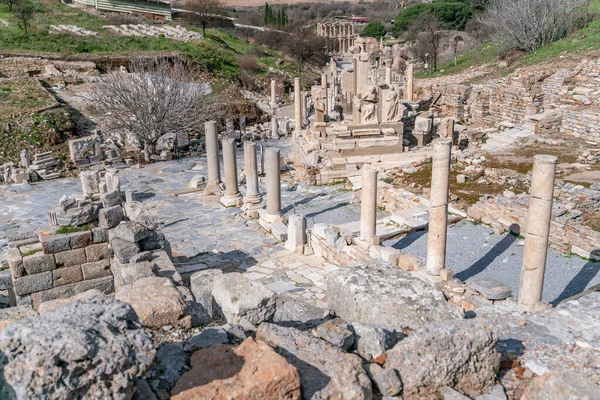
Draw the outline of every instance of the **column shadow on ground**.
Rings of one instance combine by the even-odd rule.
[[[428,232],[425,230],[420,230],[418,231],[411,232],[406,235],[406,236],[399,240],[391,246],[393,248],[398,250],[402,250],[409,246],[415,242],[420,238],[426,234]]]
[[[589,260],[571,280],[556,299],[551,302],[552,306],[557,306],[561,302],[584,291],[589,283],[596,277],[600,271],[600,262]]]
[[[515,234],[509,233],[504,236],[500,242],[495,245],[481,258],[465,270],[456,274],[455,277],[465,283],[469,279],[484,271],[494,260],[505,252],[518,238]]]

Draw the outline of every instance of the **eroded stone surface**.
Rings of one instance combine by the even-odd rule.
[[[256,337],[273,347],[293,365],[297,368],[302,386],[302,399],[323,399],[327,398],[350,399],[372,399],[372,393],[371,382],[363,368],[359,357],[345,352],[340,348],[297,329],[282,327],[264,322],[257,331]]]
[[[442,291],[416,278],[396,267],[372,262],[352,267],[343,268],[331,274],[328,280],[327,301],[333,313],[351,323],[356,322],[371,323],[404,332],[409,332],[420,328],[429,323],[441,320],[462,318],[462,309],[447,302]]]
[[[225,399],[252,399],[256,400],[273,399],[295,400],[300,398],[300,381],[297,370],[265,343],[248,338],[238,348],[228,345],[218,345],[195,352],[191,359],[191,370],[183,374],[172,391],[174,400]]]
[[[40,316],[29,317],[13,323],[0,332],[0,363],[4,372],[0,375],[0,398],[36,398],[43,394],[44,398],[55,399],[76,398],[86,396],[101,398],[127,398],[132,394],[135,381],[148,367],[154,355],[153,347],[149,336],[140,325],[134,311],[130,306],[103,296],[93,296],[67,305],[59,310],[53,311]]]

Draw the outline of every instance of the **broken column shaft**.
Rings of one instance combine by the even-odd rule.
[[[409,64],[406,69],[406,88],[407,92],[405,98],[410,101],[414,101],[414,66],[411,64]]]
[[[276,108],[277,104],[276,97],[276,82],[275,80],[271,80],[270,85],[270,106],[272,109]]]
[[[440,271],[445,268],[447,225],[447,215],[449,191],[449,184],[452,140],[448,139],[436,139],[433,143],[433,158],[429,216],[428,239],[426,270],[429,275],[440,276]]]
[[[527,223],[519,296],[518,303],[525,307],[531,307],[541,301],[542,295],[550,229],[557,157],[549,155],[535,155],[534,160],[530,193]]]
[[[294,78],[294,106],[295,130],[294,134],[296,135],[299,134],[302,129],[302,104],[301,95],[302,97],[301,89],[300,78]]]
[[[205,131],[206,153],[207,157],[208,179],[208,184],[215,184],[217,185],[221,183],[219,160],[219,149],[217,127],[216,121],[207,121],[205,124]]]
[[[247,204],[260,204],[262,201],[262,197],[260,194],[259,190],[258,169],[257,164],[256,143],[248,141],[244,143],[244,156],[246,180],[246,195],[243,201]]]
[[[278,216],[281,215],[281,203],[280,180],[280,150],[272,147],[265,150],[265,164],[267,187],[267,214],[274,216]]]
[[[238,186],[236,151],[235,139],[230,138],[222,139],[224,169],[225,173],[225,193],[221,199],[221,203],[227,207],[235,206],[242,197],[239,191]]]
[[[372,244],[378,244],[376,233],[377,194],[377,170],[372,166],[365,164],[362,169],[361,209],[360,239],[368,242]]]

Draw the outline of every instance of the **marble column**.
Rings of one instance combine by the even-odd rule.
[[[245,141],[244,144],[244,161],[246,180],[246,195],[244,199],[245,204],[251,206],[262,205],[262,197],[259,191],[258,168],[257,163],[256,142]]]
[[[534,306],[541,301],[543,288],[552,211],[555,175],[556,171],[557,157],[549,155],[535,155],[534,159],[527,220],[524,251],[518,303],[523,306],[529,308]]]
[[[385,81],[386,85],[391,86],[392,84],[392,71],[391,67],[387,66],[385,69]]]
[[[272,109],[274,109],[277,107],[276,92],[276,82],[275,80],[271,80],[270,83],[270,102],[269,104]]]
[[[307,100],[308,102],[307,95],[307,94],[303,92],[302,94],[301,103],[301,123],[307,120],[308,116],[308,107]]]
[[[265,155],[265,163],[267,187],[267,214],[273,216],[277,216],[281,215],[281,202],[280,179],[280,150],[274,147],[266,148]]]
[[[377,170],[373,167],[371,165],[365,164],[362,168],[361,210],[360,231],[360,239],[372,244],[378,244],[379,242],[376,232],[377,195]]]
[[[207,121],[205,124],[205,137],[208,175],[206,187],[204,193],[206,195],[215,194],[220,191],[221,176],[220,173],[219,148],[217,126],[216,121]]]
[[[321,77],[321,86],[324,88],[325,92],[325,115],[329,114],[330,106],[329,92],[328,85],[328,79],[326,74],[322,74]]]
[[[271,118],[271,138],[274,139],[279,139],[279,126],[277,118],[276,119],[273,115]]]
[[[440,125],[439,136],[443,138],[454,139],[454,119],[452,118],[443,118]]]
[[[292,252],[301,254],[303,253],[304,245],[306,242],[306,220],[304,216],[300,215],[291,215],[288,219],[288,237],[285,246],[288,250]]]
[[[234,138],[226,138],[222,140],[223,158],[225,177],[225,192],[220,201],[224,206],[229,207],[236,206],[238,202],[242,197],[238,187],[237,163],[236,156],[236,146]]]
[[[414,65],[410,64],[409,64],[406,69],[406,96],[405,96],[407,100],[412,101],[414,100]]]
[[[106,189],[108,193],[115,191],[115,190],[120,191],[120,180],[118,172],[119,171],[115,169],[111,169],[106,171],[104,178],[105,178]]]
[[[301,85],[300,78],[294,78],[294,114],[295,122],[294,135],[299,135],[302,129],[302,123],[303,119],[302,115],[302,100]]]
[[[21,164],[23,168],[28,169],[30,165],[29,152],[27,149],[25,149],[20,152],[20,154]]]
[[[80,179],[81,181],[83,194],[86,196],[89,196],[100,193],[100,179],[98,171],[80,171]]]
[[[433,143],[433,159],[429,215],[428,240],[426,270],[429,275],[440,276],[440,271],[445,268],[447,225],[447,214],[449,191],[449,185],[451,154],[452,140],[446,139],[436,139]]]

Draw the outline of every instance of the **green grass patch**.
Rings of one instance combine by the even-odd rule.
[[[204,69],[219,78],[229,78],[240,73],[237,56],[258,50],[265,53],[265,57],[259,61],[265,63],[265,69],[273,65],[275,57],[282,58],[278,53],[252,45],[243,40],[216,29],[207,29],[205,38],[188,42],[178,42],[161,36],[155,37],[124,37],[102,27],[111,23],[105,19],[94,16],[82,10],[62,4],[52,3],[43,3],[40,12],[32,23],[30,35],[25,35],[14,16],[8,12],[6,5],[0,4],[0,18],[8,23],[7,27],[0,23],[0,49],[5,50],[43,52],[66,54],[86,54],[113,55],[146,52],[179,52],[195,61]],[[50,34],[51,26],[60,24],[78,26],[98,33],[98,36],[77,36],[65,33],[57,34]],[[294,66],[287,62],[282,69],[292,71]],[[193,31],[201,31],[196,27],[185,27]],[[171,21],[172,25],[181,24],[181,21]]]
[[[22,256],[25,257],[30,256],[39,252],[44,251],[40,248],[35,248],[22,253]]]
[[[57,229],[55,233],[58,234],[67,234],[71,233],[87,231],[91,229],[90,228],[89,225],[84,225],[80,227],[72,226],[61,226]]]
[[[489,42],[481,45],[466,53],[459,56],[455,65],[454,61],[452,61],[439,67],[437,71],[425,72],[421,72],[414,75],[418,78],[434,78],[442,76],[458,74],[472,67],[479,66],[484,66],[493,62],[494,62],[497,57],[497,47]]]

